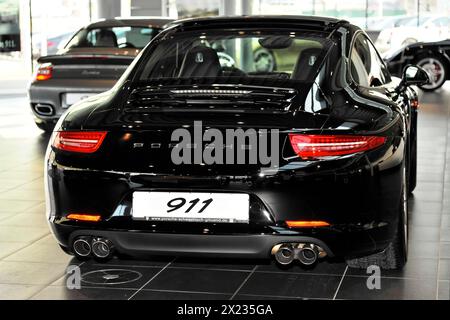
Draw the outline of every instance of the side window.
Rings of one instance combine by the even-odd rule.
[[[370,57],[370,51],[366,45],[367,43],[362,41],[359,35],[354,42],[353,47],[351,51],[350,64],[350,70],[353,80],[358,84],[362,86],[369,87]]]
[[[436,27],[444,27],[448,26],[448,22],[449,22],[447,17],[443,17],[441,18],[436,19],[431,23]]]
[[[363,35],[358,35],[351,50],[350,65],[350,72],[355,82],[362,86],[369,87],[375,87],[390,82],[390,76],[388,71],[371,42]]]
[[[319,86],[323,85],[325,78],[325,67],[322,67],[322,69],[317,76],[312,86],[308,93],[307,97],[305,101],[305,111],[310,112],[317,112],[328,107],[328,105],[322,93],[322,89]]]

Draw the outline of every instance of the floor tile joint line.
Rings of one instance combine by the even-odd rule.
[[[349,267],[347,266],[346,265],[346,269],[345,269],[340,281],[337,288],[335,293],[333,297],[333,300],[335,300],[338,294],[340,288],[345,277]]]
[[[234,293],[230,298],[229,300],[233,300],[236,295],[237,295],[241,288],[245,285],[249,278],[253,275],[257,268],[256,264],[255,266],[250,273],[244,280]]]
[[[134,297],[135,297],[137,293],[138,293],[150,283],[161,273],[171,265],[176,259],[175,257],[173,260],[172,260],[168,263],[159,271],[149,280],[135,292],[127,299],[130,300]]]

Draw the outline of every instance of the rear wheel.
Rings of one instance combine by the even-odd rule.
[[[376,265],[385,270],[394,269],[402,269],[407,261],[408,243],[408,214],[407,193],[408,191],[406,179],[406,171],[404,167],[403,171],[402,186],[402,194],[399,206],[399,216],[397,228],[395,236],[393,240],[384,251],[364,257],[348,260],[347,261],[348,266],[352,268],[366,269],[372,265]]]
[[[430,84],[420,85],[420,88],[426,91],[433,91],[441,87],[444,83],[448,77],[447,72],[446,63],[443,57],[438,56],[434,55],[433,56],[425,57],[417,61],[416,64],[424,69],[429,74],[430,80]]]
[[[268,50],[264,48],[260,48],[254,52],[254,60],[255,68],[257,72],[273,72],[276,68],[276,63],[274,55]]]

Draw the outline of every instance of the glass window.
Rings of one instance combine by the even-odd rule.
[[[421,26],[425,24],[432,19],[428,17],[422,17],[416,18],[418,17],[411,17],[413,18],[409,18],[409,19],[406,23],[402,24],[405,26],[412,27]]]
[[[155,30],[147,27],[113,27],[111,28],[106,28],[84,29],[77,33],[73,39],[68,43],[67,48],[78,47],[104,47],[127,48],[143,48],[149,43],[155,34]]]
[[[447,17],[440,17],[442,18],[435,19],[433,22],[434,25],[438,27],[448,27],[449,25],[449,18]]]
[[[370,87],[379,86],[391,81],[390,80],[390,76],[384,64],[373,46],[366,36],[362,35],[358,35],[355,41],[351,52],[350,63],[350,70],[353,80],[361,86]]]
[[[321,36],[313,37],[304,35],[294,32],[248,32],[217,31],[209,33],[205,32],[199,33],[183,33],[162,41],[156,45],[143,71],[141,79],[168,78],[203,78],[220,77],[225,80],[229,78],[258,78],[270,81],[296,81],[309,82],[313,81],[318,69],[331,46],[332,41]]]

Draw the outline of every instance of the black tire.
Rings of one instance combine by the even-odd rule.
[[[55,126],[55,123],[51,122],[43,121],[41,122],[35,122],[36,126],[40,129],[46,132],[47,133],[51,133],[53,130]]]
[[[422,56],[416,59],[415,64],[423,68],[429,72],[433,72],[429,70],[431,70],[429,60],[433,61],[437,65],[438,65],[440,70],[441,68],[442,78],[434,83],[430,84],[422,85],[418,86],[424,91],[431,92],[436,90],[443,86],[443,85],[448,78],[449,68],[448,61],[443,57],[439,55],[431,55],[427,56]]]
[[[369,266],[376,265],[385,270],[402,269],[406,263],[408,250],[408,218],[407,195],[406,169],[403,170],[402,187],[402,194],[399,206],[399,216],[397,229],[393,240],[384,251],[364,257],[347,260],[347,264],[350,268],[367,269]]]
[[[415,190],[417,183],[417,138],[416,136],[411,146],[410,153],[410,159],[408,177],[408,192],[411,193]]]

